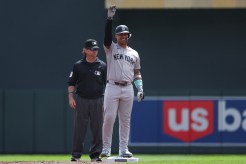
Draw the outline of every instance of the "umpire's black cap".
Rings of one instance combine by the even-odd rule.
[[[93,39],[89,39],[85,41],[85,48],[87,49],[96,50],[94,49],[99,49],[97,41]]]

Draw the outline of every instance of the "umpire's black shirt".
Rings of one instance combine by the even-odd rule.
[[[89,99],[95,99],[103,96],[106,84],[106,78],[107,72],[106,65],[104,62],[97,58],[95,62],[91,63],[88,63],[85,58],[76,62],[73,67],[73,71],[70,74],[68,84],[70,86],[76,86],[76,93],[81,97]]]

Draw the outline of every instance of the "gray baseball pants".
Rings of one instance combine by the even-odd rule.
[[[99,157],[100,154],[102,150],[102,136],[103,114],[103,97],[96,99],[88,99],[82,98],[78,96],[76,103],[76,106],[74,118],[74,130],[73,141],[72,156],[76,158],[80,158],[84,151],[84,140],[85,140],[88,123],[90,120],[90,126],[93,138],[90,148],[89,152],[90,158],[94,158]]]
[[[133,86],[132,84],[125,86],[121,86],[109,83],[107,83],[105,92],[104,101],[104,112],[103,133],[103,148],[106,149],[111,149],[112,142],[112,138],[114,123],[117,115],[118,113],[119,123],[119,150],[123,151],[127,149],[128,147],[129,136],[130,130],[130,125],[131,115],[133,103],[134,93]]]

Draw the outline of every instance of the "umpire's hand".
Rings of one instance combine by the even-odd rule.
[[[71,108],[75,109],[76,107],[76,103],[73,97],[69,97],[69,104]]]

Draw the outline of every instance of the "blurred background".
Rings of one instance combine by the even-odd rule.
[[[120,24],[126,24],[133,35],[130,41],[130,46],[137,50],[140,55],[146,100],[154,98],[169,97],[215,96],[219,97],[228,96],[246,96],[246,78],[245,74],[246,66],[246,47],[245,43],[246,33],[246,0],[131,0],[92,0],[88,1],[82,0],[0,0],[1,31],[0,68],[0,153],[70,153],[71,149],[72,137],[73,111],[68,107],[67,96],[67,83],[68,77],[74,63],[82,57],[81,52],[85,39],[94,38],[100,43],[99,57],[105,61],[103,46],[104,26],[107,15],[107,5],[116,4],[118,8],[114,21],[113,29]],[[194,153],[198,152],[209,153],[214,149],[218,153],[226,153],[225,149],[220,146],[213,148],[196,147],[193,149],[192,145],[183,145],[179,148],[175,147],[170,148],[151,145],[143,151],[144,146],[134,146],[130,147],[136,152],[157,153]],[[117,152],[118,142],[118,127],[116,122],[115,127],[113,145],[113,152]],[[87,150],[92,138],[89,131],[85,145]],[[232,151],[246,152],[245,147],[237,147]],[[134,121],[137,114],[131,119]]]

